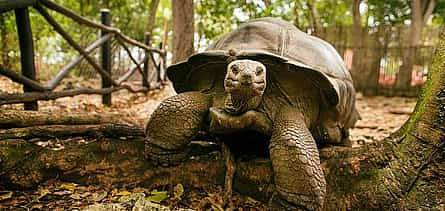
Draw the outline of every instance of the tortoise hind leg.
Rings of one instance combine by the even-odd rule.
[[[168,165],[177,164],[187,156],[188,145],[193,137],[198,133],[202,126],[204,120],[208,114],[208,111],[211,105],[211,97],[199,92],[185,92],[187,93],[182,93],[165,100],[158,106],[147,123],[145,130],[146,137],[145,144],[145,156],[156,164]]]
[[[278,206],[285,209],[320,210],[322,207],[326,190],[326,182],[320,166],[319,154],[314,140],[304,121],[303,116],[292,108],[288,108],[280,110],[274,120],[271,142],[269,148],[274,174],[275,185],[276,191],[271,200],[273,206]]]

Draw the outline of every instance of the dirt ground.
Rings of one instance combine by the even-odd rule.
[[[83,186],[71,183],[65,183],[55,180],[42,185],[36,190],[9,191],[0,186],[0,209],[33,210],[41,210],[54,209],[59,210],[89,208],[96,206],[104,206],[97,209],[128,210],[137,210],[136,205],[139,201],[131,197],[142,197],[154,203],[160,202],[171,207],[181,207],[203,209],[210,208],[216,210],[222,210],[221,188],[217,187],[211,191],[201,191],[185,190],[180,188],[172,192],[136,188],[131,190],[103,190],[99,187],[91,186]],[[148,93],[131,94],[124,90],[113,94],[113,105],[109,107],[101,105],[101,96],[93,95],[85,95],[62,98],[55,100],[39,102],[39,108],[43,111],[65,112],[114,113],[130,120],[137,125],[142,125],[162,100],[175,94],[171,86],[167,86],[162,90],[155,90]],[[350,132],[350,138],[353,147],[358,147],[362,144],[382,139],[398,129],[408,118],[416,103],[416,98],[388,97],[377,96],[373,97],[357,95],[357,106],[362,118]],[[241,210],[265,210],[265,205],[249,197],[235,195],[232,206]],[[12,82],[8,79],[0,76],[0,92],[12,93],[21,91],[21,86]],[[71,87],[75,84],[85,86],[95,86],[99,81],[86,81],[82,79],[68,79],[60,89]],[[0,109],[22,109],[23,105],[0,105]],[[154,200],[149,200],[150,196],[158,199]]]

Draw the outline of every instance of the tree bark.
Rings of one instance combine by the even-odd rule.
[[[107,124],[98,124],[76,125],[45,125],[35,126],[20,128],[15,128],[0,130],[0,140],[11,139],[20,139],[43,138],[61,137],[74,136],[91,136],[98,137],[102,135],[105,135],[109,137],[144,136],[144,131],[139,127],[133,127],[129,125],[123,124],[119,124],[109,123]]]
[[[321,25],[320,21],[320,17],[319,17],[317,9],[315,3],[317,3],[313,0],[309,0],[306,2],[311,15],[311,22],[313,30],[312,35],[316,36],[321,30],[322,25]]]
[[[172,0],[173,29],[172,50],[173,57],[172,62],[175,63],[182,61],[194,53],[194,17],[193,0]]]
[[[96,124],[118,123],[127,124],[135,124],[127,118],[118,115],[112,114],[101,114],[69,113],[59,113],[39,111],[40,112],[32,111],[2,110],[0,110],[0,129],[20,128],[25,127],[29,127],[43,125],[73,125]]]
[[[156,14],[159,4],[160,0],[151,0],[149,7],[149,11],[148,18],[147,22],[146,29],[145,31],[150,33],[151,35],[153,30],[155,23]]]
[[[353,0],[352,8],[353,22],[352,38],[353,52],[353,56],[351,74],[354,79],[354,86],[357,91],[361,91],[362,88],[366,80],[363,76],[368,75],[362,73],[367,69],[363,69],[362,65],[363,47],[362,38],[363,34],[362,31],[361,18],[359,8],[361,0]]]

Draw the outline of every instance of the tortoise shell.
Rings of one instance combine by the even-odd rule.
[[[227,64],[236,59],[249,59],[262,62],[267,68],[267,84],[266,93],[284,92],[284,96],[291,96],[295,93],[301,92],[301,88],[297,90],[302,77],[307,81],[311,82],[313,88],[319,92],[322,99],[323,109],[327,117],[325,121],[334,122],[334,127],[347,128],[352,127],[359,117],[355,107],[355,92],[350,74],[338,53],[330,44],[316,37],[307,34],[301,31],[292,24],[277,18],[258,18],[243,24],[237,29],[223,36],[217,40],[205,51],[191,56],[187,60],[170,66],[167,70],[168,77],[173,83],[175,90],[179,93],[187,91],[199,91],[213,94],[217,98],[224,95],[223,82]],[[270,86],[272,80],[278,86]]]

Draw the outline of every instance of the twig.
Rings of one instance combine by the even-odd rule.
[[[221,142],[222,154],[224,161],[226,169],[225,178],[225,182],[224,189],[225,187],[224,194],[224,205],[230,204],[232,196],[233,181],[234,175],[236,168],[233,155],[232,154],[228,146],[223,142]]]
[[[113,33],[127,42],[134,45],[144,49],[148,51],[159,53],[161,55],[166,55],[165,51],[147,46],[121,33],[119,29],[103,25],[89,20],[83,17],[78,15],[74,12],[69,9],[48,0],[39,0],[39,2],[46,6],[48,8],[64,15],[81,24],[91,27],[100,29],[108,32]]]

